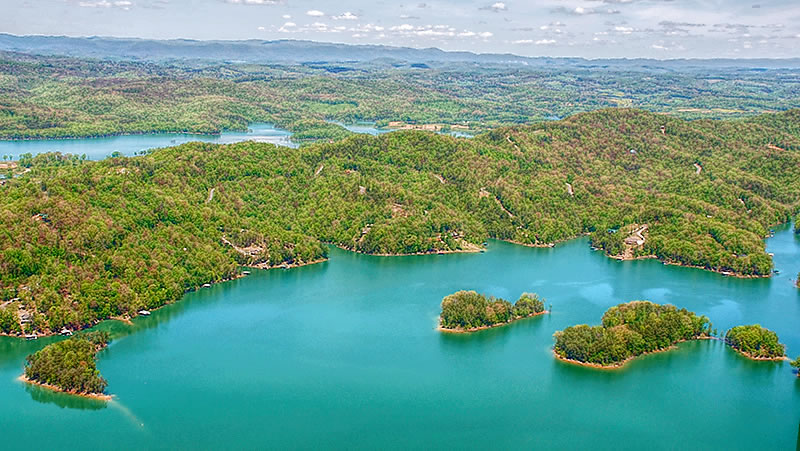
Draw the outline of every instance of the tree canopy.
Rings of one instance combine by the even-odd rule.
[[[711,332],[711,324],[706,316],[699,316],[685,309],[679,309],[671,305],[661,305],[646,301],[633,301],[610,308],[602,317],[602,326],[576,325],[554,334],[555,343],[554,350],[559,357],[583,363],[605,366],[617,366],[629,359],[645,353],[666,349],[679,342],[709,336]]]
[[[19,297],[33,317],[24,331],[56,331],[63,327],[80,328],[116,315],[131,315],[172,302],[197,286],[237,276],[240,265],[274,266],[314,262],[327,256],[327,243],[370,254],[414,254],[478,249],[488,237],[541,247],[589,233],[594,245],[614,255],[613,238],[634,225],[648,224],[647,238],[637,252],[675,263],[746,276],[768,276],[773,268],[763,240],[772,225],[788,220],[800,205],[800,139],[787,124],[800,124],[800,110],[737,121],[686,121],[635,110],[612,109],[580,114],[558,122],[497,129],[469,140],[419,131],[401,131],[378,136],[356,135],[331,143],[320,143],[294,149],[252,142],[223,145],[191,143],[134,157],[115,157],[95,162],[56,153],[21,158],[20,165],[31,170],[0,185],[0,303]],[[0,315],[5,333],[20,333],[6,311]]]
[[[737,326],[727,331],[725,339],[726,343],[741,353],[748,357],[756,359],[782,359],[785,355],[785,345],[781,344],[776,333],[768,329],[762,327],[757,325],[749,325]]]
[[[530,316],[544,312],[544,302],[535,294],[523,293],[517,302],[513,304],[501,298],[487,297],[474,291],[459,291],[444,298],[441,305],[440,324],[443,329],[462,330],[467,331],[509,323],[514,320]]]
[[[26,358],[25,375],[29,380],[43,384],[54,386],[64,391],[81,394],[102,394],[108,384],[101,376],[96,367],[95,357],[98,351],[106,346],[109,340],[108,332],[91,332],[74,336],[68,339],[51,344],[31,355]]]

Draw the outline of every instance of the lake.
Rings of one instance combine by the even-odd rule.
[[[796,449],[800,419],[800,382],[787,363],[756,362],[743,358],[719,341],[686,342],[673,351],[645,356],[616,371],[598,370],[562,363],[552,357],[553,332],[578,323],[598,324],[606,308],[635,298],[674,304],[708,316],[720,331],[741,324],[759,323],[777,332],[792,358],[800,353],[800,291],[792,285],[800,266],[800,239],[784,224],[767,243],[780,273],[770,279],[738,279],[696,269],[668,266],[654,260],[618,262],[590,249],[586,237],[541,250],[491,240],[486,253],[399,257],[366,256],[332,248],[329,262],[290,270],[253,271],[250,276],[187,294],[182,301],[135,320],[133,326],[108,321],[98,327],[111,331],[115,341],[99,354],[98,364],[115,399],[107,403],[50,392],[18,382],[25,356],[54,339],[30,341],[0,337],[0,409],[6,448],[39,449],[63,447],[136,449],[149,448],[405,449],[409,448],[518,449]],[[435,331],[441,297],[464,288],[515,300],[524,291],[537,292],[552,305],[553,313],[470,335],[448,335]]]
[[[11,155],[15,161],[21,154],[30,153],[34,155],[49,152],[60,152],[64,154],[82,155],[86,154],[89,160],[98,160],[106,158],[116,151],[124,155],[129,156],[141,151],[156,148],[173,146],[193,141],[198,141],[225,144],[249,140],[291,147],[298,147],[290,139],[292,132],[276,128],[272,124],[262,123],[255,123],[248,126],[247,132],[224,132],[219,135],[208,135],[164,133],[125,135],[97,138],[10,141],[6,140],[0,140],[0,158],[5,155]]]

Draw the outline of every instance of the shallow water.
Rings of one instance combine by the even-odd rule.
[[[250,124],[248,132],[224,132],[219,135],[200,135],[163,133],[115,136],[98,138],[10,141],[6,140],[0,140],[0,158],[5,155],[11,155],[13,160],[17,160],[21,154],[30,153],[34,155],[49,152],[61,152],[62,154],[85,155],[91,160],[98,160],[106,158],[116,151],[124,155],[129,156],[141,151],[161,147],[173,146],[193,141],[198,141],[225,144],[250,140],[261,142],[266,142],[291,147],[298,147],[290,140],[291,132],[275,128],[272,124],[260,123]]]
[[[792,357],[800,353],[800,291],[791,284],[800,267],[800,240],[784,225],[767,244],[781,273],[768,280],[735,279],[696,269],[666,266],[655,260],[619,262],[591,250],[585,237],[543,250],[491,241],[487,253],[400,257],[374,257],[332,249],[329,262],[290,270],[254,271],[251,276],[187,294],[182,301],[134,321],[133,327],[111,321],[99,326],[111,331],[116,340],[99,355],[99,366],[116,400],[104,403],[32,388],[15,380],[22,370],[24,356],[49,342],[0,338],[0,417],[12,448],[41,449],[70,445],[85,448],[311,448],[356,449],[416,448],[753,449],[795,449],[800,419],[800,383],[787,364],[746,360],[717,341],[689,342],[673,351],[641,357],[619,371],[597,370],[557,362],[551,354],[553,332],[578,323],[597,324],[607,307],[638,298],[671,303],[709,316],[720,331],[739,324],[759,323],[776,331]],[[514,299],[525,290],[539,293],[552,305],[553,313],[470,335],[440,334],[435,329],[441,298],[463,288]]]

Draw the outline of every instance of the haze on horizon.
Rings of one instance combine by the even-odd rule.
[[[420,48],[437,47],[446,50],[463,50],[481,53],[511,53],[526,56],[577,56],[591,58],[623,57],[672,58],[800,58],[800,1],[788,0],[546,0],[533,2],[517,0],[430,0],[406,2],[343,0],[333,3],[316,0],[26,0],[20,1],[2,0],[5,19],[0,31],[20,35],[114,36],[163,39],[184,38],[205,40],[258,39],[270,40],[291,39],[358,44],[377,44]]]

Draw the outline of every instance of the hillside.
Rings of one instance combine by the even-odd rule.
[[[665,261],[747,276],[769,276],[773,265],[763,242],[770,226],[788,220],[800,207],[800,110],[763,116],[751,120],[691,122],[636,110],[614,109],[576,115],[562,121],[497,129],[471,140],[412,131],[376,136],[358,135],[336,142],[291,149],[250,142],[228,145],[192,143],[131,158],[120,157],[92,163],[49,153],[19,162],[32,170],[0,187],[0,300],[18,299],[32,318],[27,330],[54,331],[64,326],[80,328],[111,316],[135,314],[179,299],[187,289],[236,276],[238,265],[272,266],[312,262],[326,256],[325,242],[366,253],[397,254],[469,250],[490,237],[541,246],[590,233],[594,244],[615,255],[626,245],[634,256],[654,256]],[[647,224],[642,243],[627,244],[623,231]]]
[[[270,122],[292,131],[300,141],[339,139],[349,133],[342,127],[325,121],[348,123],[367,121],[383,127],[393,120],[413,124],[468,127],[477,130],[549,120],[607,107],[631,107],[670,114],[684,119],[749,117],[765,112],[785,110],[800,105],[800,74],[795,70],[748,70],[741,68],[708,68],[701,73],[658,70],[646,73],[633,70],[609,70],[578,65],[567,67],[540,66],[504,67],[452,63],[438,67],[417,68],[406,65],[354,63],[260,64],[193,62],[152,63],[35,56],[0,52],[0,139],[84,137],[128,133],[167,132],[218,133],[224,130],[245,130],[252,122]]]

